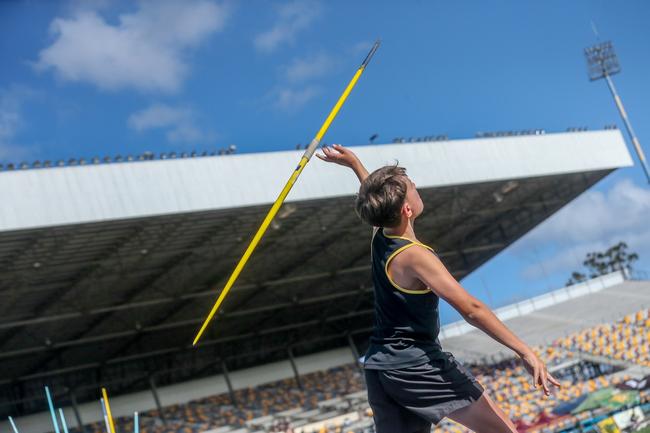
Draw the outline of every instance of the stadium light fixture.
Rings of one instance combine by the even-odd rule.
[[[234,270],[230,276],[226,284],[195,337],[192,346],[196,345],[231,288],[254,250],[274,218],[293,186],[318,147],[322,142],[324,136],[362,74],[366,68],[369,62],[379,47],[379,40],[373,46],[359,67],[323,123],[301,158],[297,166],[293,171],[278,197],[267,214]]]
[[[639,141],[633,129],[630,121],[624,108],[622,101],[617,92],[611,76],[621,71],[620,65],[612,44],[609,40],[584,49],[587,62],[589,78],[593,81],[604,78],[606,82],[625,125],[647,179],[650,184],[650,170],[647,165],[646,158]]]

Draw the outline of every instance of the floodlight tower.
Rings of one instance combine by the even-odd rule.
[[[620,72],[620,66],[612,45],[610,40],[587,48],[584,51],[587,60],[589,76],[590,80],[593,81],[604,78],[615,101],[616,105],[623,120],[631,140],[635,148],[648,182],[650,183],[650,171],[648,168],[647,162],[639,141],[635,134],[624,107],[621,99],[617,93],[613,82],[610,76]]]

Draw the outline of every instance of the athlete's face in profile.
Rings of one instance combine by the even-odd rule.
[[[404,177],[407,183],[407,192],[405,201],[409,206],[411,210],[412,214],[412,218],[417,218],[422,212],[424,208],[423,202],[416,188],[416,184],[407,176]]]

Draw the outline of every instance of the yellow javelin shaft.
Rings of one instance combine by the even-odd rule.
[[[224,288],[194,339],[193,346],[196,345],[201,337],[242,270],[287,196],[299,176],[318,146],[322,138],[325,134],[363,72],[365,68],[379,46],[379,41],[377,41],[341,95],[318,132],[303,155],[299,163],[266,216],[259,228],[227,282]]]
[[[115,429],[112,415],[108,398],[107,392],[105,388],[102,388],[102,393],[104,401],[107,417],[109,422],[109,426],[111,431],[110,433],[115,433]]]

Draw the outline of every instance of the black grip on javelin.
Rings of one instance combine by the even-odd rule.
[[[377,40],[374,44],[371,50],[366,57],[363,62],[361,66],[361,67],[365,68],[378,48],[380,44],[380,40]]]

